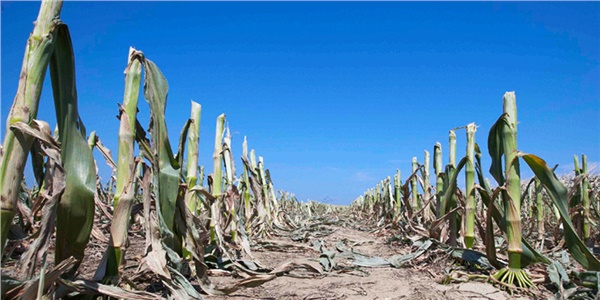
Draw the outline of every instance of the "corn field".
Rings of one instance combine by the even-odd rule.
[[[261,287],[285,277],[295,280],[311,280],[316,288],[326,277],[351,276],[360,282],[377,268],[411,268],[435,273],[431,281],[452,286],[465,282],[483,282],[514,295],[536,298],[597,299],[600,285],[600,223],[600,177],[589,169],[587,155],[575,155],[572,175],[557,177],[555,169],[539,157],[518,149],[517,94],[508,91],[498,103],[498,119],[491,128],[479,128],[476,122],[449,130],[448,152],[441,142],[424,151],[423,161],[413,156],[410,173],[397,170],[346,206],[300,201],[291,193],[276,189],[264,160],[244,139],[242,149],[231,149],[232,138],[225,114],[217,116],[212,166],[198,166],[201,120],[202,104],[191,101],[189,119],[176,138],[178,149],[172,149],[165,116],[169,84],[158,66],[139,49],[124,49],[124,94],[118,110],[119,126],[116,160],[94,131],[89,132],[79,116],[74,56],[69,27],[60,20],[62,1],[43,1],[32,33],[27,41],[17,93],[9,114],[0,156],[2,274],[1,299],[121,298],[126,299],[196,299],[221,297]],[[56,129],[37,117],[42,87],[48,68],[57,119]],[[363,254],[359,248],[371,241],[353,242],[347,238],[333,239],[347,229],[386,239],[387,252]],[[307,254],[312,257],[266,263],[256,254],[267,251]],[[150,124],[142,124],[137,120],[140,94],[150,106]],[[113,169],[109,182],[102,184],[96,165],[106,163]],[[36,185],[27,188],[22,178],[29,158]],[[464,156],[457,155],[456,134],[466,134],[466,142]],[[487,154],[481,152],[477,140],[487,133]],[[347,294],[304,299],[352,299]],[[522,178],[522,169],[530,170],[534,178]],[[95,161],[93,152],[101,153],[106,161]],[[482,165],[483,155],[491,159],[490,167]],[[236,158],[241,158],[242,165],[235,167]]]

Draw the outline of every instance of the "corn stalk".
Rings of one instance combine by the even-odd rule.
[[[417,178],[418,177],[414,176],[411,182],[412,196],[412,201],[411,205],[413,209],[414,210],[418,210],[421,208],[418,199],[418,185]],[[412,159],[412,173],[416,172],[418,168],[418,164],[417,159],[418,158],[414,157]]]
[[[217,117],[216,125],[215,138],[213,157],[213,168],[211,192],[216,199],[211,205],[210,232],[210,242],[213,243],[217,241],[217,225],[220,220],[220,209],[221,203],[220,197],[222,193],[222,185],[223,153],[223,139],[226,114],[222,114]]]
[[[584,154],[582,154],[582,175],[584,176],[581,183],[582,189],[581,193],[582,193],[583,217],[583,238],[584,242],[588,243],[590,236],[590,207],[591,205],[589,195],[589,184],[588,171],[587,156]]]
[[[441,203],[443,195],[444,190],[443,189],[444,184],[442,176],[443,172],[442,153],[442,148],[441,143],[437,142],[434,147],[434,171],[436,179],[436,215],[438,218],[442,216],[441,209]]]
[[[475,123],[470,123],[467,127],[467,143],[466,154],[467,160],[465,168],[466,197],[465,218],[465,228],[464,237],[465,247],[469,249],[473,247],[475,238],[474,233],[475,221],[476,201],[474,191],[473,191],[475,175],[474,165],[475,159],[474,155],[475,149],[475,137],[476,127]]]
[[[454,130],[449,130],[449,164],[447,168],[447,175],[448,181],[454,175],[456,164],[456,135]],[[450,215],[449,226],[449,243],[452,247],[457,245],[458,231],[458,216],[455,211]],[[446,202],[450,202],[455,205],[457,201],[456,195],[452,194],[449,198],[444,197],[444,200],[441,207],[447,209],[442,209],[442,215],[446,213],[454,207]]]
[[[130,47],[127,67],[125,71],[125,88],[123,105],[120,109],[120,120],[116,190],[114,196],[114,206],[115,210],[110,230],[111,236],[110,244],[105,255],[107,255],[106,274],[102,274],[97,272],[96,277],[104,277],[104,282],[110,282],[117,278],[118,274],[118,270],[124,258],[127,239],[128,226],[135,194],[135,161],[134,144],[136,131],[135,131],[137,112],[137,108],[141,79],[141,70],[142,66],[140,60],[143,56],[140,52]]]
[[[198,149],[200,129],[201,111],[201,106],[198,102],[191,101],[191,112],[190,119],[193,120],[187,135],[188,143],[187,166],[186,183],[189,191],[186,194],[186,204],[190,211],[197,213],[198,198],[196,193],[189,190],[195,186],[196,186],[198,179],[197,175],[198,173],[198,155],[199,151]]]
[[[423,181],[423,199],[422,201],[425,206],[424,214],[425,220],[430,220],[431,216],[430,202],[431,198],[430,193],[430,185],[431,187],[430,178],[430,153],[426,150],[424,150]]]
[[[544,205],[542,196],[543,188],[539,179],[536,177],[534,182],[535,186],[536,208],[536,213],[537,211],[536,218],[537,222],[538,238],[541,242],[542,240],[545,232],[544,219],[544,209],[543,205]]]
[[[217,117],[216,126],[215,139],[213,157],[213,182],[211,190],[214,197],[218,197],[222,194],[222,190],[223,184],[222,185],[223,154],[223,141],[225,121],[225,114],[222,114]]]
[[[401,214],[402,201],[401,196],[401,185],[402,187],[401,178],[401,172],[398,168],[394,177],[394,192],[395,212],[395,218],[397,218],[402,215]]]
[[[236,172],[234,162],[233,154],[231,148],[231,137],[229,127],[226,128],[226,133],[223,139],[223,149],[222,153],[225,166],[227,182],[228,189],[227,190],[227,207],[230,219],[229,230],[232,238],[232,242],[236,244],[238,235],[237,228],[239,222],[238,217],[235,209],[236,207],[235,197],[237,194],[237,190],[233,189],[235,188],[234,181],[236,177]]]
[[[19,122],[30,124],[37,116],[40,97],[46,73],[55,45],[55,21],[59,18],[62,7],[62,1],[42,1],[39,13],[32,33],[27,41],[17,92],[7,118],[5,137],[3,143],[3,152],[0,169],[1,209],[1,219],[0,245],[2,252],[16,211],[19,192],[28,153],[32,146],[33,137],[23,136],[18,136],[11,130],[11,126]]]
[[[522,287],[526,287],[534,285],[527,274],[522,269],[521,259],[523,251],[521,243],[522,238],[521,231],[521,224],[520,209],[521,205],[519,160],[517,156],[517,121],[516,98],[514,92],[506,92],[503,98],[503,114],[498,121],[492,128],[490,134],[490,140],[495,144],[490,144],[488,148],[492,157],[492,165],[489,172],[494,176],[500,185],[504,185],[506,189],[502,191],[502,198],[504,205],[504,217],[506,225],[506,234],[508,245],[508,253],[509,263],[507,268],[503,268],[494,275],[495,278],[511,285],[514,283]],[[502,165],[501,156],[504,156],[504,174],[502,174]],[[500,134],[492,134],[497,131]]]
[[[581,178],[580,182],[577,185],[575,196],[571,198],[570,208],[575,208],[573,219],[578,232],[586,243],[589,239],[590,233],[589,214],[590,210],[589,191],[589,185],[587,175],[587,155],[582,155],[582,164],[580,169],[579,159],[577,155],[574,155],[574,166],[576,178]]]
[[[244,205],[245,227],[247,234],[250,235],[251,231],[251,217],[253,212],[251,205],[251,195],[250,191],[251,189],[250,184],[249,173],[245,164],[244,163],[243,181],[243,185],[242,194]],[[248,151],[247,140],[245,136],[242,146],[243,150],[242,157],[247,160],[248,158]]]

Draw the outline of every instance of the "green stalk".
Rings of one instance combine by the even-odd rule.
[[[200,166],[199,179],[198,185],[203,186],[204,176],[205,178],[204,174],[205,174],[204,170],[204,166]]]
[[[269,196],[268,187],[266,179],[266,175],[264,167],[264,160],[262,156],[257,157],[259,158],[258,162],[259,174],[264,197],[263,196],[264,202],[264,207],[267,213],[266,218],[267,216],[267,223],[270,227],[271,225],[271,206],[269,202]]]
[[[244,183],[243,194],[245,218],[245,226],[247,234],[250,235],[251,226],[250,228],[251,223],[250,219],[252,215],[251,202],[250,186],[249,175],[246,165],[244,165],[243,179]],[[244,140],[242,145],[243,151],[242,156],[247,159],[248,155],[248,151],[247,142],[246,136],[244,136]]]
[[[380,207],[381,207],[381,216],[384,217],[387,215],[387,180],[385,179],[381,181],[381,186],[380,184],[381,190],[381,195],[382,195]]]
[[[444,214],[440,211],[441,207],[441,203],[444,192],[443,187],[443,179],[441,175],[443,173],[442,152],[442,148],[441,143],[437,142],[434,147],[434,171],[436,179],[436,213],[438,218]]]
[[[380,214],[380,218],[385,216],[386,212],[386,180],[384,179],[379,183],[380,193],[380,199],[379,204],[380,210],[379,208]]]
[[[456,166],[456,135],[454,130],[449,130],[449,161],[450,171],[448,175],[449,178],[452,178],[454,174],[454,169]],[[454,213],[451,214],[449,221],[449,243],[452,247],[457,245],[458,231],[458,217],[455,211]],[[456,195],[452,195],[449,202],[455,203],[457,202]],[[447,211],[453,209],[453,207],[449,207],[445,202],[441,207],[447,207]],[[446,214],[446,211],[443,210],[442,215]]]
[[[509,267],[513,269],[521,269],[521,257],[522,253],[521,238],[521,227],[520,208],[521,204],[520,193],[520,174],[519,161],[517,157],[517,117],[516,98],[514,92],[506,92],[503,98],[503,109],[505,116],[506,123],[502,127],[502,146],[505,157],[506,195],[504,195],[504,205],[507,228],[508,253],[509,259]]]
[[[223,158],[222,160],[223,150],[223,140],[225,121],[225,114],[220,114],[217,119],[216,124],[215,142],[214,146],[213,161],[214,165],[213,174],[212,194],[217,199],[211,204],[210,233],[210,242],[212,243],[216,242],[216,227],[220,218],[219,212],[220,200],[220,196],[222,193],[222,167]]]
[[[214,167],[213,172],[213,178],[212,195],[218,198],[222,192],[222,170],[223,166],[222,162],[223,160],[222,156],[223,148],[223,142],[225,119],[225,113],[218,116],[216,123],[216,128],[214,149],[213,158]]]
[[[456,135],[454,130],[450,130],[449,133],[449,163],[450,165],[455,167],[456,165]]]
[[[569,204],[570,208],[574,208],[582,203],[582,185],[578,184],[577,188],[577,192],[576,196],[571,199]],[[574,155],[574,170],[575,176],[580,176],[582,173],[582,171],[579,164],[579,160],[577,155]],[[574,216],[575,215],[580,213],[580,211],[573,211]],[[582,229],[582,225],[578,225],[577,228]],[[570,217],[573,218],[573,216]]]
[[[539,259],[546,260],[543,256],[535,253],[522,238],[521,225],[521,195],[519,157],[521,155],[544,185],[550,182],[545,164],[535,156],[526,154],[519,154],[517,146],[517,117],[516,98],[514,92],[506,92],[503,97],[503,114],[491,128],[488,138],[488,150],[492,160],[490,169],[490,173],[503,189],[499,189],[504,208],[504,222],[498,222],[505,233],[508,246],[508,266],[497,271],[492,277],[508,285],[517,285],[521,287],[531,287],[533,283],[526,272],[521,268],[532,261],[528,258],[533,254]],[[557,186],[545,186],[548,192]],[[493,199],[488,199],[489,205],[493,204]],[[567,237],[567,243],[572,241]],[[493,212],[495,210],[491,209],[487,211]],[[522,243],[527,246],[524,249]]]
[[[526,202],[522,204],[524,205],[526,210],[528,220],[529,218],[530,220],[533,216],[533,205],[532,200],[533,202],[533,198],[531,195],[531,191],[527,186],[527,190],[526,190],[524,195],[523,196],[527,195],[527,197],[523,198],[523,201],[527,201]]]
[[[395,209],[396,217],[400,215],[402,213],[400,212],[402,203],[401,196],[401,172],[398,168],[397,171],[394,177],[394,193]]]
[[[416,176],[412,179],[411,183],[412,187],[412,202],[411,204],[413,208],[413,210],[418,210],[421,208],[418,201],[418,185]],[[418,158],[414,157],[412,159],[412,173],[416,172],[418,168],[418,164],[417,159]]]
[[[430,185],[431,187],[430,178],[430,153],[426,150],[424,150],[424,156],[423,187],[423,192],[424,190],[423,200],[421,200],[425,203],[428,203],[430,199]],[[425,210],[426,219],[429,219],[429,214],[430,210],[429,208]]]
[[[392,196],[392,188],[391,179],[389,175],[386,179],[386,188],[387,186],[386,193],[386,198],[387,196],[386,204],[388,212],[389,213],[391,217],[391,215],[394,205],[394,199]]]
[[[377,219],[381,216],[379,214],[380,212],[379,207],[380,209],[381,197],[381,182],[376,183],[375,192],[374,206],[377,206],[377,213],[376,217]]]
[[[201,106],[198,102],[191,101],[191,109],[190,118],[192,123],[188,131],[188,143],[187,166],[186,182],[188,190],[197,185],[198,163],[198,154],[199,152],[198,147],[200,130],[201,110]],[[186,204],[192,213],[196,213],[197,209],[197,198],[194,193],[188,192],[186,196]]]
[[[270,192],[271,205],[270,205],[272,212],[272,218],[275,219],[277,215],[276,215],[278,211],[278,204],[276,196],[275,191],[273,184],[271,180],[270,181],[269,179],[268,188]]]
[[[137,109],[141,80],[141,62],[135,57],[142,54],[137,52],[133,47],[129,49],[128,65],[125,71],[125,88],[123,106],[121,107],[120,118],[121,119],[118,137],[118,156],[116,189],[114,197],[114,209],[116,210],[120,198],[125,186],[132,180],[134,171],[133,167],[134,163],[134,144],[136,132],[135,130],[137,114]]]
[[[120,112],[120,126],[119,131],[117,175],[116,184],[116,190],[114,196],[114,217],[110,228],[111,238],[108,250],[108,259],[106,267],[106,272],[104,276],[104,282],[111,282],[117,278],[118,274],[118,269],[122,262],[125,254],[124,249],[126,245],[128,228],[132,207],[135,196],[135,164],[134,143],[136,135],[136,127],[137,109],[141,80],[141,72],[142,66],[140,60],[143,54],[130,47],[128,58],[128,63],[125,73],[125,88],[123,105]]]
[[[466,215],[465,220],[465,226],[464,239],[466,248],[471,249],[473,246],[475,238],[474,233],[475,221],[476,201],[473,192],[475,173],[474,165],[475,159],[474,155],[475,147],[475,138],[476,126],[474,122],[467,125],[467,146],[466,153],[468,159],[465,166],[466,197],[466,206],[465,211]]]
[[[588,243],[590,236],[590,209],[589,188],[588,169],[587,160],[587,156],[584,154],[582,154],[582,172],[584,176],[581,185],[582,189],[581,194],[582,194],[583,216],[584,216],[583,221],[583,238],[584,242]]]
[[[227,180],[226,185],[232,185],[234,182],[236,172],[233,160],[233,156],[231,150],[231,137],[229,127],[227,126],[225,135],[223,139],[224,146],[223,153],[223,159],[225,163],[226,176]]]
[[[225,164],[226,176],[227,180],[226,185],[233,185],[235,177],[235,168],[233,160],[233,155],[231,151],[231,137],[229,127],[226,128],[226,133],[223,140],[224,145],[223,156]],[[230,233],[232,238],[232,242],[235,243],[237,242],[237,230],[238,216],[235,210],[235,205],[232,199],[229,199],[229,211],[231,219],[230,228]]]
[[[62,6],[62,1],[48,1],[44,0],[41,4],[40,10],[32,33],[27,41],[17,92],[7,119],[5,136],[3,144],[3,153],[0,168],[0,187],[1,191],[0,214],[1,223],[0,248],[3,251],[11,224],[14,217],[28,152],[32,146],[33,138],[26,136],[16,136],[10,127],[17,122],[23,122],[29,124],[37,117],[40,97],[46,73],[54,47],[54,41],[52,30],[55,24],[54,20],[59,18]]]
[[[256,170],[257,168],[257,163],[255,151],[253,148],[250,152],[250,163],[253,170]]]
[[[535,182],[536,207],[537,211],[536,220],[537,218],[538,232],[538,239],[541,241],[545,232],[544,223],[544,215],[543,200],[542,195],[543,187],[541,184],[540,180],[536,177],[534,182]]]

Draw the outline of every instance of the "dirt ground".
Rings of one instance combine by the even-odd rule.
[[[319,278],[297,278],[282,276],[260,286],[252,288],[245,288],[227,296],[205,296],[206,299],[339,299],[491,299],[495,300],[508,299],[531,299],[526,296],[512,296],[488,283],[477,282],[443,285],[439,283],[444,275],[444,268],[452,264],[446,261],[432,264],[426,262],[421,266],[398,268],[387,267],[359,268],[360,272],[339,273],[334,271]],[[411,247],[387,242],[387,238],[359,230],[334,226],[328,226],[335,232],[321,239],[325,245],[331,247],[342,240],[348,244],[355,244],[353,250],[362,254],[389,257],[396,254],[407,254]],[[275,243],[293,244],[299,246],[292,251],[264,250],[257,249],[253,251],[254,256],[264,265],[271,268],[294,259],[317,259],[320,253],[309,248],[314,241],[294,242],[288,238],[273,237]],[[212,277],[213,282],[226,283],[232,279],[228,277]],[[339,259],[339,266],[347,265],[350,261]]]
[[[471,281],[444,285],[439,283],[455,261],[451,258],[435,250],[426,253],[403,268],[383,267],[354,267],[350,259],[336,256],[337,267],[328,272],[300,278],[285,275],[277,277],[273,280],[253,288],[243,288],[227,296],[202,295],[206,299],[218,300],[225,299],[389,299],[490,299],[494,300],[511,299],[545,299],[551,294],[538,291],[536,296],[512,295],[488,283]],[[257,262],[264,267],[271,269],[293,260],[305,260],[312,261],[318,266],[321,253],[313,247],[315,242],[321,242],[326,249],[334,249],[340,241],[354,252],[369,256],[387,258],[398,254],[403,255],[415,250],[409,245],[400,241],[389,241],[389,233],[381,233],[365,231],[333,225],[323,225],[320,227],[331,234],[317,237],[308,235],[305,239],[297,241],[285,236],[273,236],[254,246],[252,252]],[[91,279],[104,251],[101,241],[93,239],[88,246],[85,259],[79,269],[79,278]],[[130,233],[130,245],[126,261],[125,274],[131,274],[139,265],[144,242],[143,233]],[[209,274],[212,282],[219,287],[227,286],[240,279],[229,272],[220,270],[210,270]],[[10,259],[3,264],[2,273],[6,275],[13,275],[18,267],[18,260]],[[146,291],[164,295],[164,288],[147,281]]]

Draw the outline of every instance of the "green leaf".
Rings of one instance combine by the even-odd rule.
[[[565,235],[565,239],[568,250],[575,260],[581,264],[585,268],[589,270],[600,271],[600,262],[585,245],[576,232],[569,215],[567,190],[548,166],[544,160],[532,154],[518,153],[524,159],[546,190],[548,194],[560,213]]]
[[[50,75],[52,83],[61,148],[61,156],[66,175],[66,181],[65,190],[60,200],[57,211],[55,264],[57,264],[73,255],[78,261],[78,265],[84,257],[84,253],[93,226],[95,204],[94,199],[96,188],[96,170],[92,151],[87,142],[82,124],[78,114],[77,95],[75,80],[75,73],[74,56],[68,27],[62,23],[56,26],[56,46],[50,61]]]
[[[174,158],[171,146],[168,137],[165,116],[168,88],[168,84],[166,79],[162,73],[152,61],[145,59],[143,63],[145,68],[144,89],[144,95],[150,106],[151,116],[150,127],[149,129],[152,139],[153,154],[158,158],[157,165],[152,166],[157,170],[158,178],[158,206],[163,220],[168,230],[174,233],[176,232],[174,218],[180,180],[179,171],[180,166]],[[167,234],[165,240],[168,246],[172,248],[179,253],[181,249],[181,243],[179,238],[173,239]]]

